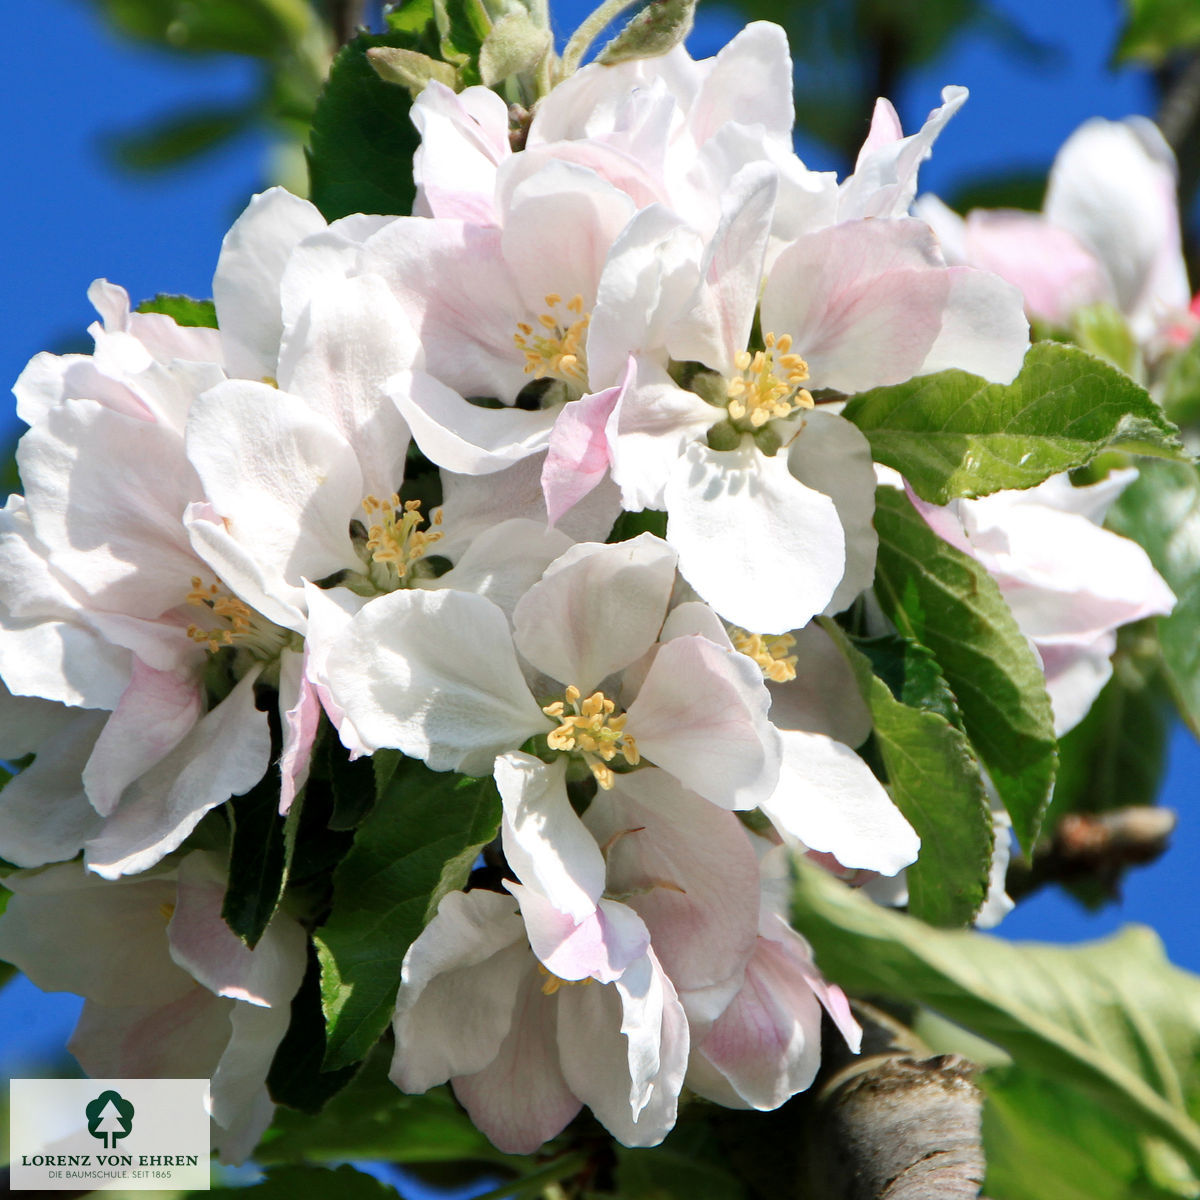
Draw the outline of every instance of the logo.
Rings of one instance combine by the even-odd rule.
[[[10,1187],[15,1191],[70,1191],[76,1194],[110,1191],[198,1192],[210,1188],[210,1103],[208,1079],[108,1079],[10,1080]]]
[[[117,1140],[127,1136],[132,1130],[134,1106],[114,1090],[106,1090],[85,1107],[88,1131],[94,1137],[102,1140],[106,1149],[113,1149]]]

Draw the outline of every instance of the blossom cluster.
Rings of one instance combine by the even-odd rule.
[[[791,65],[781,30],[755,23],[706,62],[677,49],[660,58],[583,68],[545,97],[514,140],[507,105],[490,90],[428,84],[413,108],[421,138],[416,215],[323,218],[313,204],[277,189],[256,197],[225,238],[213,283],[216,328],[132,310],[123,290],[98,281],[92,355],[38,355],[17,382],[24,494],[9,497],[0,528],[0,661],[4,755],[34,757],[0,794],[0,853],[14,865],[0,951],[44,987],[78,990],[90,998],[72,1048],[99,1075],[210,1074],[223,1153],[245,1156],[272,1118],[265,1080],[306,967],[306,930],[323,919],[287,899],[252,950],[223,924],[221,832],[205,816],[274,779],[283,817],[300,802],[324,738],[350,759],[396,750],[435,771],[493,778],[502,813],[498,835],[466,890],[451,890],[405,957],[394,1016],[394,1082],[411,1093],[445,1082],[497,1147],[530,1153],[587,1107],[625,1145],[656,1145],[673,1126],[682,1088],[730,1107],[775,1108],[815,1078],[823,1006],[853,1049],[860,1035],[844,995],[823,980],[783,901],[788,853],[810,853],[839,872],[894,877],[918,858],[919,838],[861,756],[872,722],[847,661],[818,620],[853,606],[874,580],[876,469],[865,436],[839,412],[848,395],[954,367],[1003,384],[1019,372],[1029,339],[1022,292],[995,273],[954,261],[927,221],[910,216],[920,163],[967,93],[952,87],[919,131],[907,136],[882,100],[850,177],[809,170],[792,151]],[[1064,729],[1086,711],[1106,671],[1115,627],[1173,602],[1139,549],[1094,527],[1067,584],[1046,550],[1079,535],[1032,513],[1033,496],[922,509],[936,530],[1015,584]],[[1099,514],[1098,498],[1061,480],[1039,499],[1068,513]],[[1093,550],[1122,564],[1095,583]]]

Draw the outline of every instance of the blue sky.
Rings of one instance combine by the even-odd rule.
[[[207,296],[221,236],[246,199],[264,184],[265,140],[247,135],[226,151],[165,177],[122,177],[107,164],[100,147],[104,136],[193,99],[232,100],[248,94],[255,82],[249,64],[216,58],[195,62],[121,44],[101,27],[84,0],[39,0],[13,12],[4,46],[7,186],[0,191],[0,218],[10,233],[0,263],[0,375],[10,382],[39,349],[86,348],[86,326],[93,318],[84,293],[91,280],[103,275],[126,286],[137,300],[161,291]],[[1047,62],[1021,62],[977,32],[961,36],[944,59],[919,73],[895,100],[909,128],[937,104],[943,84],[968,85],[972,99],[944,133],[921,178],[929,190],[949,191],[961,180],[1018,166],[1046,169],[1061,141],[1086,117],[1153,113],[1153,98],[1145,79],[1136,71],[1110,72],[1106,65],[1115,39],[1118,6],[1113,0],[1004,0],[998,7],[1055,51]],[[1066,941],[1098,935],[1132,919],[1158,928],[1174,961],[1200,971],[1192,876],[1200,855],[1200,815],[1196,811],[1200,748],[1181,728],[1172,739],[1170,775],[1163,801],[1181,812],[1181,828],[1162,862],[1130,876],[1123,902],[1091,916],[1055,892],[1043,893],[1022,906],[1001,928],[1005,935]],[[10,1075],[16,1065],[11,1053],[61,1045],[77,1005],[65,997],[43,1007],[25,986],[0,992],[0,1029],[9,1029],[10,1053],[2,1064]],[[704,10],[691,45],[697,55],[712,53],[738,28],[730,13],[712,6]],[[584,8],[576,3],[556,9],[561,27],[573,27]],[[0,432],[11,435],[18,426],[0,401]],[[804,149],[812,167],[832,165]]]

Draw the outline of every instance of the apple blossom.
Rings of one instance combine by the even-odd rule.
[[[225,1161],[239,1162],[251,1153],[275,1111],[265,1088],[266,1074],[290,1020],[290,1004],[305,970],[304,934],[297,922],[279,913],[253,951],[247,949],[220,919],[225,878],[211,856],[193,852],[171,869],[108,883],[72,864],[7,875],[3,883],[14,893],[0,921],[0,953],[46,991],[75,991],[87,999],[69,1047],[87,1073],[99,1077],[210,1076],[214,1138]]]

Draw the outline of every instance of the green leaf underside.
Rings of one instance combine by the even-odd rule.
[[[1168,1200],[1181,1192],[1157,1185],[1149,1176],[1147,1158],[1152,1159],[1155,1146],[1091,1097],[1060,1081],[1011,1067],[986,1071],[979,1080],[986,1097],[983,1119],[983,1134],[987,1174],[984,1194],[1004,1200]]]
[[[349,1165],[341,1165],[334,1169],[293,1165],[271,1169],[262,1181],[247,1188],[217,1188],[203,1194],[211,1197],[242,1198],[249,1200],[329,1200],[335,1196],[338,1200],[398,1200],[400,1194],[395,1189]]]
[[[355,212],[403,216],[411,212],[415,193],[411,163],[420,138],[410,119],[411,97],[405,89],[382,80],[366,58],[366,50],[378,46],[395,46],[437,55],[437,35],[432,36],[432,5],[422,25],[419,12],[411,15],[416,30],[396,29],[382,36],[360,36],[343,48],[336,58],[314,114],[308,150],[312,200],[329,222]]]
[[[934,534],[903,493],[888,487],[878,488],[875,521],[880,537],[875,592],[882,607],[902,635],[930,649],[956,698],[967,734],[986,767],[1011,817],[1016,835],[1026,850],[1033,846],[1048,802],[1057,760],[1053,718],[1042,669],[992,578],[980,564]]]
[[[894,802],[921,838],[920,858],[907,872],[910,911],[932,925],[961,926],[973,918],[985,900],[993,840],[993,825],[980,771],[964,734],[937,711],[908,705],[895,697],[885,682],[871,673],[870,664],[831,622],[822,622],[849,660],[874,720],[874,735],[888,775],[887,785]],[[917,669],[928,671],[927,656]]]
[[[405,952],[434,914],[445,893],[463,886],[481,849],[497,835],[501,806],[493,781],[433,772],[416,761],[404,761],[391,777],[374,808],[357,829],[354,844],[335,872],[333,914],[315,936],[322,972],[322,1002],[327,1024],[326,1070],[333,1070],[363,1057],[390,1022]]]
[[[1026,489],[1057,473],[1085,465],[1100,452],[1112,448],[1172,458],[1184,456],[1176,429],[1144,390],[1119,371],[1075,347],[1045,341],[1030,348],[1021,372],[1011,385],[993,384],[959,370],[946,371],[853,396],[843,413],[868,436],[875,459],[899,471],[923,499],[941,505],[954,498],[980,496],[1005,488]]]
[[[437,1087],[422,1095],[404,1095],[387,1076],[392,1051],[386,1046],[378,1047],[349,1085],[326,1104],[318,1119],[298,1111],[280,1109],[254,1157],[260,1164],[383,1160],[401,1164],[477,1162],[521,1170],[528,1168],[528,1159],[499,1152],[474,1125],[446,1087]]]
[[[1200,468],[1190,464],[1144,463],[1139,477],[1122,495],[1109,514],[1109,527],[1139,543],[1176,595],[1177,603],[1171,614],[1157,621],[1164,671],[1183,718],[1195,734],[1200,737],[1200,640],[1195,633],[1200,624]]]
[[[171,317],[179,326],[217,328],[217,321],[214,302],[210,299],[195,299],[189,296],[160,293],[150,299],[145,300],[137,306],[137,313],[158,313]]]
[[[819,869],[799,863],[793,915],[796,926],[814,946],[817,961],[826,976],[855,992],[923,1004],[1010,1052],[1017,1067],[1045,1074],[1086,1092],[1117,1118],[1134,1124],[1144,1134],[1160,1137],[1185,1156],[1194,1170],[1200,1163],[1200,1128],[1189,1114],[1200,1110],[1200,979],[1169,964],[1154,932],[1132,925],[1110,939],[1067,948],[1033,943],[1011,943],[973,932],[932,930],[913,918],[881,908]]]
[[[222,916],[232,931],[252,948],[257,944],[278,906],[286,881],[287,849],[285,845],[284,822],[279,819],[280,779],[278,769],[272,766],[262,780],[248,793],[231,801],[227,809],[233,826],[229,865],[229,881],[222,906]]]

